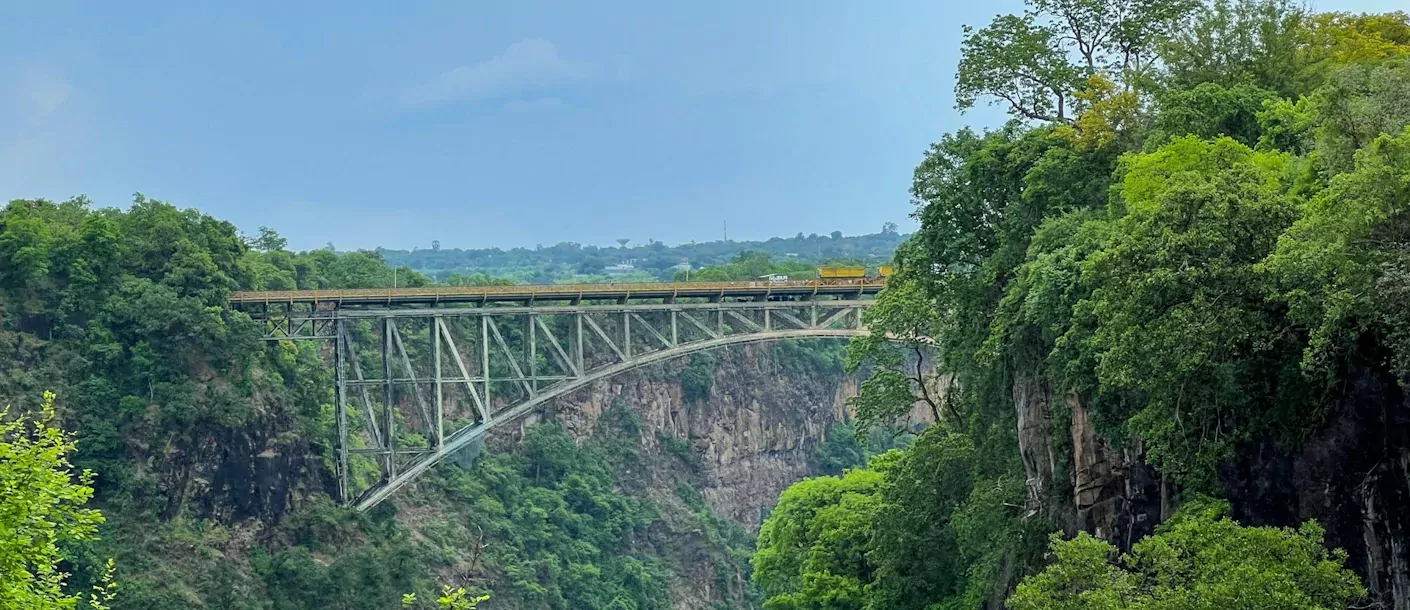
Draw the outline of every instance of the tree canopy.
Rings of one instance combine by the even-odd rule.
[[[0,503],[0,609],[74,609],[83,598],[65,588],[68,575],[62,569],[63,547],[94,539],[103,518],[97,509],[84,507],[93,495],[91,471],[74,472],[68,457],[74,450],[74,442],[55,422],[54,393],[46,393],[35,418],[13,417],[7,409],[0,413]]]
[[[986,100],[1006,107],[1014,120],[990,131],[964,129],[942,135],[919,160],[911,190],[921,228],[896,250],[897,273],[865,316],[874,336],[851,342],[847,366],[866,375],[853,405],[861,438],[899,425],[916,404],[929,405],[937,423],[910,447],[832,482],[804,482],[805,496],[786,495],[774,528],[823,534],[854,517],[867,521],[865,543],[808,563],[823,536],[792,545],[760,545],[760,575],[774,595],[809,608],[970,608],[1000,602],[1028,569],[1036,572],[1008,602],[1015,608],[1343,607],[1365,593],[1334,546],[1373,544],[1342,532],[1325,541],[1318,525],[1293,522],[1285,510],[1271,527],[1242,527],[1196,497],[1226,495],[1257,451],[1292,452],[1333,422],[1354,378],[1390,379],[1388,405],[1410,378],[1410,307],[1410,238],[1403,221],[1410,196],[1409,15],[1318,13],[1278,0],[1132,3],[1120,0],[1028,1],[1025,12],[966,29],[955,91],[961,110]],[[1145,540],[1118,541],[1109,527],[1085,533],[1078,499],[1112,480],[1091,471],[1095,443],[1121,453],[1121,468],[1152,467],[1161,503],[1188,507]],[[811,492],[868,480],[853,500]],[[1371,462],[1359,467],[1398,478],[1404,470]],[[1040,552],[1054,530],[1050,561]],[[1386,498],[1404,493],[1387,481]],[[806,516],[791,509],[806,496]],[[1383,442],[1405,450],[1391,433]]]

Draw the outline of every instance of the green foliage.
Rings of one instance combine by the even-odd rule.
[[[1306,103],[1312,118],[1317,159],[1329,174],[1344,173],[1353,169],[1356,152],[1369,147],[1381,135],[1397,135],[1410,125],[1410,58],[1382,64],[1360,64],[1334,70],[1326,85],[1313,92]]]
[[[436,599],[436,607],[442,610],[476,610],[478,604],[489,600],[491,596],[486,594],[471,597],[465,588],[454,588],[445,584],[441,596]],[[403,607],[410,608],[417,602],[416,595],[414,593],[403,596],[402,603]]]
[[[1298,78],[1297,52],[1305,14],[1287,0],[1212,0],[1186,14],[1168,36],[1159,42],[1158,51],[1165,64],[1160,79],[1166,89],[1191,90],[1204,83],[1211,83],[1227,89],[1249,85],[1292,97],[1302,91]]]
[[[839,477],[818,477],[793,485],[780,498],[778,505],[761,528],[757,551],[753,560],[755,582],[767,598],[764,607],[768,610],[840,609],[865,607],[865,591],[872,569],[867,557],[873,519],[880,503],[878,491],[882,480],[881,473],[868,470],[852,470]]]
[[[979,454],[971,436],[933,425],[917,438],[912,446],[871,456],[868,467],[807,480],[789,487],[762,528],[754,561],[754,580],[766,597],[765,608],[827,608],[888,609],[967,608],[984,604],[1005,561],[1028,552],[1025,541],[1038,538],[1017,519],[1016,508],[1023,495],[1022,481],[1007,475],[1012,464],[994,464]]]
[[[1036,567],[1040,530],[1073,525],[1062,513],[1069,489],[1037,493],[1045,476],[1062,488],[1067,459],[1018,461],[1015,412],[1052,422],[1051,438],[1024,439],[1061,456],[1067,442],[1066,405],[1082,405],[1094,426],[1113,443],[1139,442],[1144,458],[1185,493],[1220,490],[1231,459],[1251,446],[1292,448],[1324,426],[1354,367],[1410,379],[1410,232],[1401,220],[1410,195],[1410,94],[1405,89],[1410,15],[1317,14],[1280,0],[1214,0],[1202,4],[1032,1],[1023,15],[1000,16],[986,29],[967,29],[956,91],[962,109],[990,95],[1017,117],[1050,125],[1013,123],[983,134],[964,129],[941,137],[917,167],[912,190],[921,227],[895,254],[899,270],[866,317],[873,336],[851,342],[846,365],[867,375],[853,404],[861,430],[891,426],[918,404],[929,402],[940,423],[900,457],[873,467],[884,474],[862,591],[872,608],[976,607],[992,603],[1017,570]],[[1080,537],[1060,548],[1053,586],[1071,593],[1073,583],[1097,583],[1085,599],[1030,601],[1028,607],[1230,607],[1231,603],[1160,596],[1138,603],[1133,596],[1157,582],[1139,565],[1111,565],[1103,542]],[[1224,552],[1217,537],[1269,540],[1210,518],[1206,537],[1176,525],[1139,547],[1150,554],[1179,535],[1188,555]],[[1337,577],[1306,601],[1265,607],[1341,607],[1355,582]],[[1180,586],[1218,596],[1236,579],[1191,568]],[[1317,532],[1298,553],[1327,556]],[[1253,553],[1237,560],[1265,568]]]
[[[1010,114],[1017,118],[1065,123],[1084,108],[1084,101],[1078,93],[1091,77],[1103,75],[1108,81],[1122,83],[1141,78],[1154,64],[1156,37],[1163,34],[1195,4],[1185,0],[1163,0],[1144,2],[1128,0],[1027,0],[1027,10],[1021,15],[1000,15],[984,28],[965,27],[955,91],[958,109],[969,109],[981,95],[996,98],[1006,105]]]
[[[1291,446],[1319,430],[1351,366],[1410,377],[1410,236],[1402,220],[1410,194],[1410,16],[1315,14],[1280,0],[1157,1],[1031,0],[1024,11],[966,31],[956,89],[960,109],[997,98],[1019,120],[992,131],[947,133],[925,153],[911,185],[921,229],[894,252],[899,271],[865,318],[873,334],[850,344],[844,363],[834,343],[788,343],[775,350],[780,374],[833,375],[842,367],[868,374],[856,399],[856,433],[839,426],[810,459],[828,476],[795,485],[763,528],[753,576],[772,608],[960,609],[992,605],[1018,575],[1038,569],[1037,551],[1057,515],[1033,493],[1018,448],[1016,383],[1052,398],[1053,445],[1062,450],[1065,403],[1082,404],[1112,443],[1138,438],[1148,460],[1188,492],[1217,489],[1230,458],[1253,442]],[[631,258],[641,278],[670,278],[683,257],[698,268],[689,279],[750,279],[766,274],[809,275],[825,260],[881,264],[901,239],[892,226],[873,236],[812,235],[761,242],[595,248],[571,244],[532,249],[290,253],[272,228],[247,241],[231,224],[138,195],[129,210],[95,209],[86,201],[14,200],[0,214],[0,349],[16,366],[0,372],[0,390],[16,398],[56,386],[79,443],[44,449],[100,473],[94,494],[109,516],[101,540],[89,540],[96,524],[73,516],[52,537],[5,536],[4,542],[45,546],[36,554],[0,553],[36,592],[118,608],[388,608],[409,591],[433,597],[432,573],[489,574],[497,588],[493,603],[526,608],[665,608],[673,568],[709,563],[728,602],[750,603],[741,560],[748,537],[709,511],[686,468],[671,469],[676,493],[645,498],[649,460],[694,463],[688,440],[659,437],[666,457],[640,451],[641,422],[619,404],[603,415],[595,441],[580,446],[552,424],[527,429],[521,453],[492,452],[464,470],[438,470],[428,504],[450,499],[447,518],[428,525],[391,507],[370,515],[336,509],[316,491],[329,473],[332,395],[317,346],[264,346],[252,320],[221,307],[234,289],[345,288],[599,279],[603,266]],[[1054,544],[1055,565],[1020,588],[1014,607],[1229,607],[1259,594],[1297,608],[1340,606],[1360,592],[1316,529],[1244,528],[1194,506],[1116,562],[1106,544],[1084,536]],[[919,403],[938,421],[907,448],[879,454],[859,442],[896,426]],[[714,392],[715,363],[699,356],[681,374],[686,401],[701,401]],[[86,478],[51,505],[81,516]],[[6,428],[6,450],[47,440]],[[661,531],[700,542],[698,555],[661,541]],[[226,523],[265,523],[256,544]],[[75,573],[67,591],[53,565],[61,556]],[[441,597],[460,605],[483,593],[450,590]],[[123,581],[123,595],[110,598],[110,577]],[[286,479],[269,484],[266,460]]]
[[[1277,283],[1277,297],[1287,301],[1290,318],[1311,330],[1304,363],[1308,369],[1328,372],[1353,346],[1363,332],[1371,329],[1388,336],[1395,351],[1395,364],[1400,376],[1410,375],[1410,345],[1403,340],[1404,301],[1396,298],[1403,290],[1406,264],[1404,252],[1383,247],[1404,235],[1407,208],[1410,204],[1410,128],[1396,136],[1382,135],[1357,154],[1356,170],[1335,177],[1328,188],[1315,196],[1306,206],[1302,216],[1279,239],[1276,250],[1263,265]]]
[[[206,607],[234,610],[323,608],[395,608],[409,590],[433,601],[432,575],[453,565],[506,586],[502,599],[525,608],[668,608],[670,570],[685,564],[646,541],[645,528],[658,521],[656,506],[641,495],[639,475],[613,476],[643,470],[636,448],[641,426],[629,409],[613,408],[601,418],[603,446],[579,449],[562,431],[530,429],[522,455],[500,455],[450,477],[452,494],[477,509],[461,522],[440,527],[400,523],[394,509],[364,515],[334,507],[318,490],[331,471],[331,375],[316,344],[264,344],[253,321],[223,307],[230,290],[391,286],[424,284],[429,280],[404,268],[393,271],[376,253],[288,252],[271,229],[247,245],[232,225],[139,196],[129,211],[91,209],[89,202],[14,201],[0,213],[0,342],[13,360],[41,365],[2,372],[0,386],[18,398],[44,383],[64,388],[62,417],[76,428],[75,465],[98,472],[95,498],[109,515],[101,540],[91,540],[93,523],[53,515],[59,531],[49,542],[74,575],[67,589],[57,589],[57,571],[35,571],[46,586],[82,606],[161,610]],[[700,548],[710,549],[717,569],[738,574],[749,539],[724,527],[707,507],[695,507],[690,518],[709,525]],[[226,529],[230,522],[260,525],[258,542]],[[112,598],[106,556],[114,556],[123,594]],[[746,599],[748,592],[734,586],[726,599]],[[468,557],[459,550],[473,543],[482,550]],[[46,561],[40,553],[3,554]],[[90,592],[82,601],[69,591]]]
[[[1260,415],[1302,404],[1297,373],[1287,370],[1285,355],[1296,346],[1281,340],[1280,309],[1266,300],[1267,284],[1256,267],[1273,249],[1279,234],[1296,220],[1298,203],[1286,195],[1285,157],[1254,152],[1228,138],[1208,142],[1187,137],[1151,154],[1128,158],[1119,194],[1127,213],[1115,223],[1106,242],[1083,263],[1083,282],[1097,287],[1073,309],[1092,329],[1082,348],[1091,352],[1103,394],[1133,394],[1142,398],[1146,407],[1131,415],[1130,427],[1150,443],[1150,460],[1167,473],[1192,476],[1211,472],[1233,443],[1264,431],[1272,422]]]
[[[716,367],[716,361],[706,353],[692,355],[690,363],[681,374],[681,387],[684,400],[688,403],[700,402],[708,398],[712,391]]]
[[[864,434],[874,428],[897,428],[905,425],[905,419],[919,402],[926,404],[937,421],[947,416],[960,425],[957,413],[941,414],[941,405],[949,406],[939,394],[936,381],[927,369],[930,347],[939,333],[932,302],[927,298],[919,284],[911,279],[903,266],[903,272],[892,281],[874,306],[863,312],[863,323],[872,331],[871,335],[854,339],[848,347],[846,365],[848,372],[856,372],[865,364],[873,369],[864,380],[857,395],[847,400],[856,414],[859,431]]]
[[[1324,530],[1313,521],[1298,528],[1242,527],[1224,515],[1228,506],[1217,502],[1193,502],[1149,537],[1134,545],[1130,554],[1117,558],[1116,548],[1083,532],[1070,541],[1055,534],[1052,540],[1053,563],[1041,573],[1025,579],[1007,603],[1013,610],[1210,610],[1230,608],[1324,610],[1344,608],[1366,593],[1346,565],[1345,551],[1329,551],[1323,544]]]
[[[672,435],[658,433],[659,441],[664,452],[677,458],[693,472],[699,471],[702,465],[701,457],[695,450],[693,444],[690,440]]]
[[[1304,81],[1314,85],[1321,84],[1328,73],[1346,65],[1373,63],[1410,57],[1410,14],[1399,12],[1379,14],[1323,13],[1312,15],[1304,21],[1298,58]]]
[[[1170,138],[1191,135],[1207,139],[1228,136],[1247,146],[1255,146],[1264,133],[1258,117],[1267,103],[1277,99],[1274,93],[1246,84],[1225,87],[1208,81],[1190,89],[1168,89],[1157,94],[1158,113],[1154,121],[1148,144],[1166,144]]]
[[[822,339],[813,340],[784,340],[773,344],[772,354],[784,370],[792,376],[815,378],[836,378],[844,373],[846,344],[842,341]]]
[[[730,281],[753,280],[768,275],[784,275],[794,279],[807,279],[817,276],[817,264],[798,259],[774,260],[770,253],[762,252],[742,251],[725,264],[716,265],[690,272],[688,278],[692,281]],[[683,271],[677,271],[674,280],[681,281],[687,279],[687,274]]]
[[[55,424],[54,394],[47,392],[35,418],[12,418],[8,410],[0,411],[0,487],[4,492],[0,497],[0,606],[7,609],[36,608],[74,608],[82,597],[64,590],[68,575],[61,570],[64,546],[93,539],[103,518],[98,510],[83,507],[92,496],[92,472],[85,471],[75,477],[68,459],[74,448],[74,442]],[[112,566],[109,562],[105,581],[94,587],[91,607],[99,607],[112,600],[110,588]]]
[[[866,446],[859,442],[854,426],[849,423],[841,423],[830,429],[824,442],[813,447],[809,452],[809,465],[812,471],[820,475],[837,476],[849,469],[864,466],[869,455]]]
[[[1005,15],[997,18],[987,26],[976,30],[966,25],[956,90],[957,109],[970,109],[979,96],[992,96],[1007,103],[1009,113],[1022,118],[1050,121],[1068,120],[1070,99],[1082,77],[1078,69],[1069,63],[1056,30],[1013,15]]]
[[[565,608],[670,608],[667,587],[669,573],[660,559],[644,552],[633,544],[658,518],[657,508],[647,500],[620,492],[605,454],[596,446],[579,447],[555,424],[543,424],[527,429],[520,453],[492,453],[481,457],[470,471],[447,471],[438,480],[447,493],[466,504],[467,526],[494,538],[494,544],[485,546],[484,564],[494,571],[505,575],[503,586],[496,589],[495,596],[524,607]]]

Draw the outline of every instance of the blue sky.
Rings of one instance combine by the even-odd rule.
[[[806,232],[873,233],[889,220],[908,228],[910,172],[929,143],[946,130],[1000,122],[997,109],[954,112],[952,90],[961,24],[984,24],[997,13],[1017,11],[1019,2],[840,1],[299,3],[6,2],[0,9],[0,198],[90,196],[100,205],[125,206],[134,192],[204,210],[252,232],[261,225],[275,227],[300,250],[334,242],[340,249],[427,246],[436,239],[445,247],[529,246],[567,241],[606,245],[617,237],[678,242],[718,239],[727,221],[731,239],[752,239]],[[1320,9],[1382,11],[1400,7],[1400,0],[1314,1]]]

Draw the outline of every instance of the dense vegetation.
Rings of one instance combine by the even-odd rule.
[[[75,446],[61,429],[52,425],[55,416],[52,393],[47,393],[36,418],[10,418],[8,413],[0,411],[0,486],[5,492],[0,499],[0,608],[74,608],[82,597],[64,590],[68,575],[62,569],[61,546],[92,539],[103,518],[97,510],[83,506],[92,496],[90,471],[75,476],[68,458]],[[105,572],[89,597],[90,607],[100,607],[111,598],[110,573]]]
[[[1329,552],[1323,544],[1323,530],[1311,521],[1297,530],[1270,527],[1244,528],[1223,515],[1229,507],[1221,502],[1196,501],[1184,507],[1152,535],[1134,545],[1130,554],[1120,557],[1119,564],[1111,563],[1118,555],[1115,547],[1084,532],[1069,541],[1055,535],[1052,543],[1053,564],[1041,574],[1022,583],[1008,603],[1013,610],[1215,609],[1248,607],[1287,608],[1343,608],[1365,593],[1354,574],[1344,567],[1346,551]]]
[[[686,254],[655,243],[619,251],[562,245],[533,251],[289,252],[273,230],[246,240],[230,224],[138,195],[129,210],[95,209],[86,201],[14,200],[0,214],[0,347],[7,361],[0,382],[17,418],[0,429],[0,479],[22,481],[31,494],[6,494],[0,520],[6,538],[0,594],[11,607],[74,603],[125,609],[374,609],[468,603],[494,588],[485,608],[668,608],[671,579],[698,570],[735,606],[795,609],[1128,608],[1325,608],[1401,604],[1410,455],[1404,386],[1410,381],[1410,229],[1410,15],[1313,14],[1277,0],[1031,0],[1027,11],[966,32],[956,91],[961,109],[984,100],[1003,105],[1015,120],[993,131],[947,133],[924,155],[912,186],[920,229],[895,254],[900,271],[866,317],[875,334],[850,345],[845,364],[865,373],[852,439],[835,430],[810,456],[821,476],[788,489],[763,528],[747,575],[748,536],[714,514],[695,487],[696,458],[687,439],[659,437],[660,456],[637,453],[643,432],[626,408],[614,408],[590,442],[580,446],[553,423],[526,428],[521,452],[495,452],[439,470],[407,502],[361,515],[335,507],[325,492],[330,480],[331,384],[317,345],[264,345],[251,319],[222,307],[231,290],[579,280],[630,254],[651,277],[670,278],[681,258],[714,266],[692,280],[803,272],[822,259],[878,263],[903,235],[803,237],[752,244],[704,244]],[[785,343],[780,373],[838,371],[844,365],[835,346]],[[703,401],[715,391],[711,357],[685,362],[680,378],[687,402]],[[892,434],[918,403],[938,421],[917,437]],[[670,472],[671,496],[650,495],[641,472]],[[1326,527],[1305,517],[1319,510],[1357,513]],[[50,411],[77,436],[76,449],[50,425]],[[88,484],[107,521],[83,507]],[[109,564],[122,594],[105,597]]]
[[[385,286],[426,284],[431,280],[408,269],[393,270],[374,252],[288,252],[279,234],[267,229],[248,239],[226,222],[139,196],[127,210],[96,209],[87,201],[14,200],[0,212],[0,344],[10,365],[0,371],[0,393],[9,398],[18,423],[0,429],[1,477],[29,481],[33,494],[5,494],[5,514],[52,523],[49,530],[34,521],[0,522],[7,543],[26,547],[6,552],[5,587],[1,607],[47,607],[34,596],[89,604],[91,587],[103,583],[113,558],[120,592],[108,605],[115,609],[356,609],[425,608],[470,603],[491,587],[494,597],[481,608],[669,608],[669,584],[700,569],[717,569],[721,598],[747,601],[748,535],[713,514],[692,487],[699,474],[634,452],[642,433],[624,409],[596,434],[604,441],[579,447],[552,424],[528,429],[522,452],[500,451],[441,470],[407,506],[443,515],[433,526],[388,507],[367,515],[336,508],[326,492],[331,484],[332,395],[329,369],[315,344],[266,345],[250,318],[223,307],[231,290]],[[650,497],[638,479],[652,469],[679,472],[678,491],[667,498]],[[59,485],[69,479],[63,456],[69,452],[77,472],[91,471],[93,503],[107,518],[80,506],[88,497],[87,487]],[[75,433],[76,448],[47,426],[49,412]],[[833,344],[829,366],[840,372],[840,347]],[[443,582],[469,588],[465,594],[438,589]],[[35,444],[22,444],[24,430],[39,431]],[[63,588],[52,568],[73,573]],[[51,387],[57,395],[51,403],[38,400]],[[695,458],[687,444],[678,459]],[[460,281],[505,281],[474,276]]]
[[[1377,604],[1393,597],[1378,531],[1399,541],[1404,472],[1385,462],[1407,454],[1399,427],[1410,366],[1406,300],[1410,245],[1410,15],[1312,14],[1280,0],[1157,1],[1029,0],[1027,11],[966,30],[956,92],[962,109],[984,100],[1004,106],[1015,119],[998,130],[946,133],[916,168],[912,191],[921,228],[898,250],[899,273],[866,318],[878,335],[852,343],[849,365],[875,369],[855,402],[859,430],[889,426],[920,401],[941,419],[908,449],[874,457],[867,468],[799,483],[787,492],[760,535],[755,576],[770,609],[915,609],[996,607],[1020,585],[1010,603],[1015,608],[1341,608],[1365,592],[1344,567],[1355,560]],[[1298,493],[1326,493],[1325,506],[1352,512],[1329,545],[1363,545],[1357,556],[1328,552]],[[1320,459],[1335,465],[1313,492],[1266,462]],[[1230,510],[1243,519],[1301,529],[1245,528],[1190,500],[1200,494],[1239,497]],[[1154,499],[1142,507],[1133,493],[1148,466]],[[1306,455],[1300,448],[1329,428],[1335,445]],[[1109,542],[1075,534],[1086,529],[1130,553],[1119,558]],[[1113,481],[1130,485],[1094,502]],[[1073,462],[1080,441],[1086,462]]]

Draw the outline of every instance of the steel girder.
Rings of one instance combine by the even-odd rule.
[[[252,315],[264,321],[268,340],[330,340],[335,381],[336,459],[339,499],[363,511],[374,507],[439,462],[479,442],[495,427],[520,419],[551,400],[627,370],[700,351],[738,344],[787,339],[851,337],[866,334],[860,313],[875,302],[869,299],[808,300],[804,301],[746,301],[363,309],[315,307]]]

